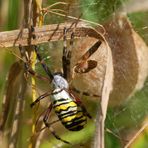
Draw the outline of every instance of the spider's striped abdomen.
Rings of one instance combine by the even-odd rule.
[[[62,90],[62,91],[58,93],[53,95],[52,97],[53,101],[53,107],[55,111],[55,112],[64,126],[69,130],[74,131],[78,131],[82,129],[87,122],[87,118],[82,109],[73,99],[65,90]]]

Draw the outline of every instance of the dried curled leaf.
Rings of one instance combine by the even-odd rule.
[[[85,73],[76,73],[72,84],[74,87],[83,92],[87,92],[91,94],[97,94],[101,95],[102,83],[104,78],[105,72],[104,66],[106,65],[106,61],[107,59],[106,54],[107,56],[106,46],[104,42],[102,42],[100,46],[95,53],[90,56],[87,62],[90,61],[94,61],[98,62],[96,64],[98,65],[92,64],[94,67],[95,68],[89,68],[92,66],[87,66],[89,67],[85,68],[90,70]],[[75,65],[79,60],[84,53],[95,44],[96,40],[97,39],[86,37],[88,38],[82,38],[77,41],[77,43],[72,52],[72,67],[76,66]]]
[[[105,37],[111,49],[113,57],[114,77],[113,85],[113,89],[112,93],[110,97],[110,104],[114,105],[118,105],[122,103],[126,99],[131,96],[134,92],[142,87],[148,73],[148,60],[146,60],[148,56],[148,48],[144,42],[141,38],[133,29],[131,24],[126,16],[116,16],[107,22],[104,26],[106,30]],[[73,85],[78,89],[82,91],[88,92],[91,94],[101,94],[101,90],[103,83],[103,79],[105,72],[105,68],[107,57],[104,43],[102,43],[98,50],[88,59],[91,60],[97,61],[97,67],[93,69],[86,73],[81,74],[77,74],[74,80]],[[73,50],[73,65],[75,65],[80,58],[86,51],[89,48],[96,42],[96,39],[90,38],[83,38],[79,40],[77,46]],[[99,87],[98,85],[99,82]]]
[[[114,66],[114,76],[113,91],[110,97],[110,103],[114,105],[119,105],[125,99],[131,96],[136,90],[141,88],[142,87],[148,73],[148,66],[147,68],[148,63],[147,59],[148,55],[148,48],[144,42],[141,38],[133,29],[131,24],[127,18],[128,17],[122,16],[121,15],[114,18],[104,25],[106,29],[106,38],[112,51]]]

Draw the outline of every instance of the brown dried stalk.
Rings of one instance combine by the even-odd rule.
[[[35,33],[36,39],[31,39],[31,41],[28,41],[29,36],[29,32],[28,29],[23,29],[21,38],[19,38],[20,32],[20,30],[16,30],[3,32],[0,32],[0,47],[12,47],[17,46],[20,44],[23,46],[27,46],[31,44],[32,45],[46,42],[51,41],[55,41],[62,40],[63,32],[64,27],[70,28],[68,29],[67,38],[70,38],[70,35],[73,30],[75,27],[75,25],[71,26],[73,25],[70,23],[62,23],[64,24],[59,24],[45,25],[42,27],[35,27]],[[75,30],[75,36],[76,38],[89,36],[97,39],[101,39],[100,35],[97,35],[101,33],[95,32],[97,31],[92,28],[87,26],[86,23],[80,22],[79,22]]]
[[[109,101],[109,97],[112,90],[113,74],[113,63],[111,50],[108,44],[104,38],[104,41],[106,45],[106,49],[107,59],[105,67],[105,72],[102,88],[101,94],[100,111],[101,112],[97,113],[97,117],[96,128],[94,142],[93,148],[105,148],[104,138],[105,136],[104,131],[105,133],[105,122],[107,111]]]

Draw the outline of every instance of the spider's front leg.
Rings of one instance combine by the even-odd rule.
[[[35,51],[38,59],[40,62],[44,70],[47,74],[52,81],[54,77],[52,71],[51,73],[50,69],[46,64],[42,58],[39,53],[39,47],[35,45],[34,48]]]
[[[27,62],[24,63],[26,71],[33,76],[41,80],[48,81],[50,82],[51,80],[47,77],[37,73],[31,68]]]

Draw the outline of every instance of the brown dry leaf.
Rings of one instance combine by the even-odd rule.
[[[111,50],[106,40],[102,34],[102,41],[101,45],[95,53],[90,56],[88,60],[98,61],[97,62],[97,67],[93,69],[86,73],[80,73],[82,74],[76,73],[75,76],[73,83],[73,87],[74,86],[78,89],[85,92],[88,91],[90,94],[90,90],[92,90],[91,94],[92,93],[98,95],[98,91],[101,99],[100,107],[101,105],[101,110],[98,110],[97,116],[96,127],[96,134],[94,142],[94,148],[99,148],[97,147],[104,148],[104,126],[107,110],[109,100],[109,96],[112,89],[113,73],[113,66],[112,55]],[[78,44],[80,47],[74,49],[73,51],[73,55],[77,54],[76,55],[78,56],[73,56],[73,60],[72,58],[73,63],[72,63],[75,67],[75,63],[77,63],[83,54],[87,52],[84,49],[88,50],[91,46],[95,44],[97,39],[89,38],[87,38],[87,43],[86,40],[79,40],[80,43]],[[101,82],[101,86],[100,84]]]
[[[104,79],[105,71],[105,67],[107,59],[106,47],[105,43],[103,42],[100,46],[98,50],[93,54],[91,56],[89,59],[90,60],[97,61],[97,67],[86,73],[76,74],[75,75],[73,82],[72,80],[72,85],[76,88],[82,92],[87,92],[91,94],[97,94],[101,95],[102,89],[102,84]],[[79,60],[84,53],[92,46],[96,43],[96,39],[88,37],[86,38],[82,38],[78,40],[76,46],[74,46],[74,48],[72,52],[72,57],[71,62],[72,60],[72,67],[76,66],[75,65]]]
[[[108,44],[110,48],[107,49],[105,42],[102,43],[97,52],[91,56],[89,60],[93,60],[97,61],[98,66],[87,73],[81,74],[77,74],[72,84],[79,90],[93,94],[99,94],[101,97],[101,110],[100,115],[97,115],[97,119],[96,134],[94,142],[94,147],[97,148],[97,147],[104,148],[104,124],[109,96],[112,86],[113,71],[114,68],[113,90],[110,96],[110,105],[119,105],[126,99],[132,95],[136,90],[141,89],[146,78],[148,73],[148,61],[146,60],[148,56],[148,48],[144,42],[140,37],[133,29],[129,21],[126,16],[117,16],[107,22],[104,26],[106,30],[105,38]],[[80,58],[97,40],[92,38],[87,38],[78,40],[78,45],[73,51],[73,55],[75,55],[72,60],[74,65]],[[112,64],[112,57],[113,59],[113,65]],[[109,52],[111,47],[111,53]]]
[[[15,62],[11,67],[6,81],[5,92],[3,100],[2,113],[2,117],[0,123],[0,130],[3,132],[5,124],[6,124],[6,121],[8,117],[8,113],[9,113],[8,111],[10,110],[10,106],[11,104],[15,104],[13,99],[15,98],[16,100],[17,89],[19,88],[15,88],[16,84],[17,83],[18,83],[17,79],[21,71],[21,66],[19,62]]]
[[[119,105],[123,103],[123,101],[130,97],[134,92],[142,88],[148,73],[148,59],[147,61],[148,53],[148,48],[145,43],[142,39],[133,29],[130,22],[126,16],[120,16],[116,16],[108,21],[104,26],[106,30],[105,37],[112,51],[113,58],[114,76],[113,86],[113,90],[110,97],[110,105]],[[90,60],[94,60],[97,61],[97,67],[93,69],[89,72],[84,74],[77,74],[73,82],[73,86],[81,91],[90,93],[91,94],[97,94],[101,95],[101,89],[103,84],[105,72],[105,68],[107,57],[106,51],[104,49],[106,44],[102,43],[97,52],[90,57]],[[73,56],[72,61],[74,65],[86,51],[88,49],[96,42],[96,39],[90,38],[80,38],[77,45],[73,50]],[[92,100],[97,99],[91,97]]]
[[[136,90],[141,89],[146,78],[148,73],[148,59],[147,61],[148,53],[148,48],[144,42],[141,38],[133,29],[131,24],[126,16],[124,16],[120,15],[115,17],[107,23],[104,25],[107,33],[106,34],[106,38],[110,47],[111,47],[113,57],[114,69],[114,76],[113,89],[112,93],[110,97],[110,104],[115,105],[119,105],[124,102],[122,101],[124,100],[131,96]]]
[[[10,140],[9,146],[11,147],[16,146],[16,142],[19,135],[19,130],[22,112],[24,107],[24,100],[22,99],[26,89],[26,82],[24,76],[24,72],[22,66],[22,62],[18,61],[13,64],[12,65],[10,69],[6,83],[5,93],[3,99],[2,113],[2,117],[0,123],[0,130],[3,141],[5,140],[6,131],[9,136]],[[9,130],[7,131],[6,129],[11,129],[11,131]]]
[[[102,88],[101,99],[100,106],[100,110],[98,114],[97,113],[96,128],[95,134],[96,134],[94,141],[94,146],[92,147],[97,148],[102,148],[106,147],[104,145],[104,138],[105,134],[104,134],[106,114],[107,114],[107,110],[109,99],[110,94],[112,90],[113,74],[113,62],[111,50],[108,44],[104,38],[104,42],[106,46],[107,47],[103,49],[106,50],[107,60],[106,59],[105,71],[103,83]]]

